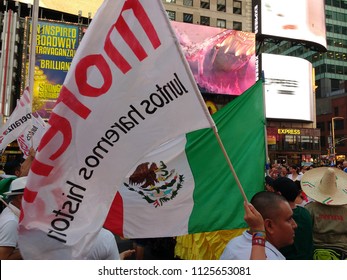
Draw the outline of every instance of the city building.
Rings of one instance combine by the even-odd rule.
[[[320,144],[312,143],[317,148],[314,150],[315,156],[314,161],[323,160],[324,163],[331,163],[343,161],[347,153],[347,114],[347,40],[347,1],[341,0],[325,0],[325,7],[327,39],[327,52],[320,52],[298,43],[286,41],[278,42],[268,42],[261,51],[269,53],[300,57],[310,61],[315,69],[316,123],[302,123],[298,124],[276,123],[269,122],[268,127],[299,127],[303,129],[309,129],[313,135],[319,135],[315,130],[315,127],[320,131]],[[297,149],[293,156],[304,155],[305,153]],[[280,156],[285,156],[279,154],[276,146],[276,153]],[[318,154],[322,154],[319,160],[317,157]],[[300,149],[306,145],[298,145]],[[336,151],[336,158],[333,156]],[[298,144],[301,139],[297,139]]]
[[[306,162],[319,164],[322,158],[325,159],[336,152],[342,160],[347,153],[347,131],[345,123],[347,107],[346,81],[347,73],[346,56],[347,52],[346,1],[342,0],[325,0],[328,51],[324,52],[315,50],[299,43],[284,40],[270,41],[259,47],[259,51],[267,53],[280,54],[305,58],[312,63],[316,73],[315,79],[316,91],[316,109],[317,121],[307,122],[268,119],[267,124],[269,155],[271,162],[284,162],[288,164]],[[169,18],[174,21],[251,32],[253,28],[252,13],[252,0],[162,0]],[[67,2],[63,6],[61,1],[50,1],[40,0],[39,18],[47,20],[75,23],[83,28],[88,26],[102,0],[95,0],[88,4],[81,5],[79,0]],[[30,16],[32,7],[28,0],[16,1],[5,0],[0,5],[0,33],[3,28],[4,12],[10,9],[18,14],[18,21],[19,35],[24,29],[24,18]],[[231,101],[236,96],[204,93],[204,98],[213,101],[218,107]],[[15,74],[11,95],[15,101],[21,93],[18,80],[23,70],[20,65],[15,65]],[[17,57],[21,57],[20,48],[24,46],[23,37],[19,36]]]
[[[170,19],[176,21],[210,26],[250,32],[252,31],[252,0],[163,0],[164,5]]]

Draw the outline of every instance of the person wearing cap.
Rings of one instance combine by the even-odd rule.
[[[250,202],[250,205],[245,205],[245,220],[251,228],[243,232],[243,234],[230,240],[226,246],[220,258],[222,260],[243,260],[256,259],[279,260],[285,260],[285,257],[280,253],[279,249],[294,243],[294,231],[297,226],[292,217],[293,212],[287,200],[282,196],[276,193],[267,191],[262,191],[254,195]],[[259,221],[257,213],[260,213],[262,219]]]
[[[314,259],[323,259],[336,260],[347,259],[347,174],[338,168],[330,167],[322,167],[312,169],[304,174],[301,181],[301,186],[307,196],[315,200],[305,205],[305,207],[310,213],[313,223]]]
[[[25,185],[26,185],[27,177],[23,177],[15,179],[11,183],[9,191],[4,193],[10,201],[6,206],[7,206],[0,215],[0,260],[13,259],[21,259],[21,256],[17,246],[18,244],[18,227],[19,217],[21,206],[21,202],[24,191]]]
[[[296,205],[296,201],[298,196],[300,196],[300,189],[297,183],[292,180],[291,178],[282,177],[274,180],[273,185],[274,191],[278,193],[286,198],[293,212],[293,218],[297,225],[298,225],[295,231],[294,243],[288,246],[281,248],[280,251],[286,258],[288,260],[313,260],[313,240],[312,233],[313,229],[312,220],[310,214],[306,208]]]

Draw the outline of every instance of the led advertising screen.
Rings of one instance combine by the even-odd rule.
[[[37,28],[37,40],[34,78],[33,93],[33,111],[38,111],[42,118],[49,118],[51,110],[52,110],[59,95],[62,86],[80,41],[79,25],[68,24],[59,22],[39,20]],[[27,23],[31,26],[31,22]],[[28,70],[28,62],[26,66]]]
[[[325,5],[324,0],[253,0],[253,10],[254,28],[257,38],[279,38],[286,39],[290,41],[297,41],[302,42],[309,46],[311,46],[320,51],[326,51],[327,47],[326,35],[325,12]]]
[[[279,119],[305,121],[314,122],[314,96],[312,82],[312,73],[313,69],[311,63],[304,59],[295,57],[269,54],[262,53],[260,62],[265,78],[265,83],[264,87],[266,110],[266,118],[271,119]]]
[[[256,79],[255,68],[255,34],[245,32],[191,24],[178,22],[171,22],[173,28],[185,55],[199,88],[202,93],[210,93],[234,95],[239,95],[253,85]]]

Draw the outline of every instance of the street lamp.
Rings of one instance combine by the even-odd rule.
[[[342,117],[333,117],[331,123],[332,121],[332,142],[333,152],[334,158],[333,162],[335,166],[336,164],[336,149],[335,144],[336,146],[335,139],[335,131],[334,120],[337,119],[345,119]]]

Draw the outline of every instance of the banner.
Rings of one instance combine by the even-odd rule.
[[[94,239],[104,222],[115,195],[125,176],[138,160],[161,144],[188,132],[214,125],[179,46],[161,1],[130,0],[124,1],[106,0],[97,12],[78,49],[49,120],[50,127],[44,135],[40,144],[30,172],[23,202],[19,228],[19,247],[24,259],[85,259]]]
[[[80,41],[80,26],[77,24],[68,24],[61,22],[56,22],[44,20],[39,20],[37,27],[37,41],[35,53],[35,65],[33,91],[33,111],[37,111],[43,119],[48,119],[49,118],[51,111],[55,104],[77,49]],[[31,32],[31,19],[28,23]],[[27,70],[29,66],[27,65]]]
[[[20,149],[23,153],[23,158],[27,158],[29,154],[30,148],[32,147],[36,150],[43,136],[47,129],[47,125],[38,113],[34,113],[33,112],[32,117],[31,125],[26,127],[24,131],[17,139],[18,144]]]
[[[32,117],[31,108],[29,88],[26,88],[23,93],[11,115],[5,124],[1,126],[0,131],[0,154],[2,154],[6,148],[8,144],[14,141],[22,134],[24,130],[31,126],[31,121]]]

